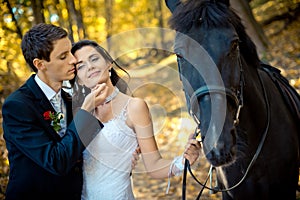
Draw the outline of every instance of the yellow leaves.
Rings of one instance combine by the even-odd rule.
[[[287,13],[297,8],[294,7],[300,2],[300,0],[293,0],[293,2],[284,0],[271,0],[273,1],[268,1],[262,5],[260,6],[255,7],[252,11],[255,16],[255,18],[258,22],[262,22],[267,20],[275,16],[279,16],[283,14]]]
[[[63,19],[67,19],[69,15],[68,12],[69,11],[65,8],[63,9],[62,10],[62,15]]]
[[[300,95],[300,78],[296,79],[292,79],[290,80],[290,84],[295,88],[296,88],[297,91]]]
[[[20,46],[21,40],[17,34],[12,34],[8,37],[1,36],[5,33],[4,29],[0,29],[0,37],[1,37],[0,44],[0,57],[6,59],[1,59],[0,62],[0,73],[7,76],[14,74],[19,78],[24,81],[28,76],[30,72],[29,69],[26,64],[22,54]],[[1,86],[2,84],[5,89],[7,83],[5,83],[1,82]],[[13,77],[11,77],[12,81],[16,82]]]

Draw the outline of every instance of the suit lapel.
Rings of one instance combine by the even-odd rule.
[[[34,79],[34,76],[36,75],[32,75],[28,80],[26,83],[28,87],[31,91],[34,99],[34,101],[38,102],[38,103],[43,111],[45,112],[49,110],[53,111],[53,112],[55,111],[50,102],[47,98],[46,96],[41,89],[37,84]]]
[[[55,112],[55,111],[49,100],[48,100],[46,96],[38,85],[34,79],[35,74],[34,74],[27,80],[26,85],[31,92],[32,93],[31,95],[34,105],[36,105],[36,108],[39,113],[37,114],[39,115],[43,118],[43,114],[48,111]],[[57,139],[60,139],[60,137],[55,131],[50,124],[51,122],[48,120],[41,120],[45,122],[44,124],[47,128],[48,132]]]
[[[66,92],[62,89],[61,92],[62,97],[64,102],[65,102],[66,106],[67,118],[67,125],[69,125],[73,118],[72,105],[72,97]]]

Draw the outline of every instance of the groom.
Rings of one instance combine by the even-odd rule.
[[[10,165],[9,181],[6,193],[6,200],[13,200],[28,199],[35,200],[56,199],[73,200],[80,199],[82,183],[81,155],[86,146],[90,143],[96,133],[98,133],[102,126],[90,113],[96,106],[103,103],[107,95],[107,85],[100,85],[98,89],[86,97],[84,102],[73,118],[72,113],[72,101],[69,95],[61,89],[64,80],[70,80],[74,78],[74,64],[76,60],[71,53],[71,43],[65,30],[59,27],[48,24],[38,24],[28,31],[22,40],[22,49],[25,60],[35,73],[28,79],[26,83],[8,97],[2,107],[4,137],[8,151],[8,157]],[[55,96],[59,96],[56,102],[52,102]]]

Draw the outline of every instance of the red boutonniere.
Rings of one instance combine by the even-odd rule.
[[[61,129],[61,120],[62,120],[64,116],[63,114],[59,112],[60,113],[56,113],[49,111],[45,111],[47,112],[44,112],[43,116],[45,120],[51,120],[51,124],[54,130],[58,133]]]

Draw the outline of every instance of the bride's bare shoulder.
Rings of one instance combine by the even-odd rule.
[[[145,100],[141,98],[136,97],[132,97],[129,102],[128,106],[129,110],[133,111],[134,112],[144,112],[149,110],[148,107],[148,106]]]
[[[138,98],[134,97],[136,98],[131,98],[128,105],[128,114],[133,123],[136,124],[143,125],[141,124],[149,123],[149,120],[151,120],[151,118],[148,106],[145,100],[140,98]]]

